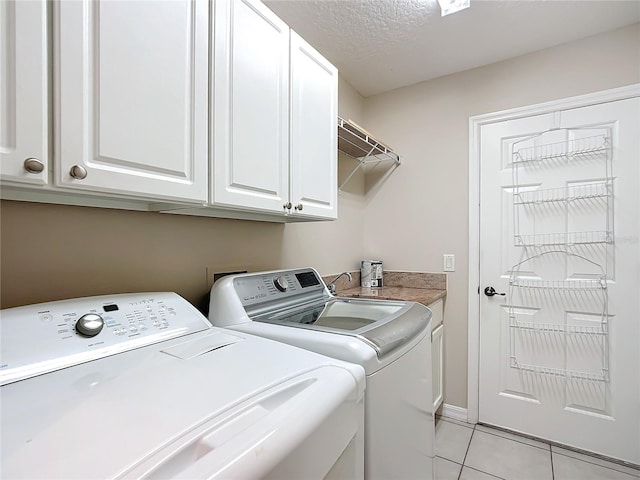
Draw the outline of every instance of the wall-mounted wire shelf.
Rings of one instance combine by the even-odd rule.
[[[528,373],[562,378],[562,379],[575,381],[598,382],[608,382],[608,369],[602,369],[601,373],[584,372],[571,370],[540,366],[525,364],[520,364],[513,356],[511,359],[511,367]]]
[[[582,326],[576,325],[569,325],[545,323],[523,322],[517,321],[512,315],[510,318],[510,327],[525,330],[547,333],[557,333],[569,335],[586,335],[590,336],[597,335],[608,335],[608,327],[607,323],[603,322],[597,325],[590,326],[586,325]]]
[[[540,289],[547,290],[572,291],[596,291],[605,290],[607,286],[606,278],[603,276],[598,279],[575,279],[560,281],[554,281],[534,279],[529,279],[518,277],[512,277],[509,281],[509,285],[515,288]]]
[[[540,234],[522,235],[516,234],[514,237],[514,246],[567,246],[597,244],[613,244],[613,233],[608,231],[589,231],[587,232],[565,232]]]
[[[570,202],[584,200],[603,198],[607,198],[611,196],[611,183],[607,181],[601,181],[587,184],[547,189],[539,189],[519,191],[514,191],[514,205],[522,205],[537,204],[557,202]]]
[[[607,159],[610,148],[610,138],[606,135],[598,135],[590,137],[579,138],[566,141],[524,148],[518,150],[513,152],[513,163],[532,162],[536,162],[548,160],[567,160],[590,159]]]
[[[399,157],[391,148],[372,136],[371,134],[351,121],[338,117],[338,149],[344,153],[352,157],[357,159],[371,155],[378,156],[378,155],[387,156],[390,161],[399,162]]]
[[[401,157],[388,146],[373,136],[363,128],[351,121],[338,117],[338,150],[348,156],[358,160],[358,164],[350,173],[340,186],[340,190],[346,184],[359,169],[368,165],[376,166],[382,163],[386,163],[390,162],[394,166],[399,166],[401,162]]]

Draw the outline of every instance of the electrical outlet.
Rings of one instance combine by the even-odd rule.
[[[453,254],[444,254],[443,257],[443,271],[448,272],[454,272],[455,270],[455,255]]]

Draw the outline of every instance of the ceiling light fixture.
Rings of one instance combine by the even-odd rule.
[[[441,16],[445,16],[459,11],[468,8],[470,5],[470,0],[438,0],[441,10]]]

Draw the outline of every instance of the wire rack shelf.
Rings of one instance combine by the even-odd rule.
[[[610,147],[610,138],[606,135],[597,135],[589,137],[581,138],[560,142],[524,148],[517,150],[513,152],[513,163],[533,162],[537,162],[549,160],[565,160],[592,159],[599,160],[607,158]]]
[[[601,373],[586,372],[564,369],[525,364],[518,363],[516,359],[512,357],[511,367],[528,373],[555,377],[567,380],[593,382],[608,382],[608,369],[602,369]]]
[[[590,231],[586,232],[566,232],[522,235],[518,234],[514,235],[514,246],[565,246],[595,244],[609,244],[613,243],[613,233],[609,231]]]
[[[545,333],[556,333],[570,335],[603,336],[608,335],[608,326],[606,322],[595,325],[576,325],[543,323],[525,322],[517,321],[512,315],[510,318],[510,327],[515,329],[526,330]]]
[[[390,147],[377,139],[363,128],[352,121],[338,117],[338,150],[350,157],[355,159],[359,162],[342,183],[339,188],[342,189],[343,187],[359,169],[368,167],[374,168],[381,164],[386,163],[396,167],[401,164],[401,157]]]
[[[604,181],[586,184],[548,189],[518,191],[518,188],[514,193],[514,205],[524,205],[548,203],[559,202],[570,202],[584,200],[603,198],[607,198],[611,196],[611,187],[610,182]]]
[[[512,276],[509,281],[509,285],[516,288],[538,289],[547,290],[570,291],[599,291],[607,289],[606,277],[602,276],[597,279],[572,279],[560,281],[554,281],[516,277]]]

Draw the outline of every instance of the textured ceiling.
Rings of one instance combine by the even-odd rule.
[[[263,0],[271,9],[339,68],[341,75],[364,96],[368,96],[449,74],[492,63],[635,23],[640,21],[640,0],[471,0],[471,8],[442,18],[436,0]]]

